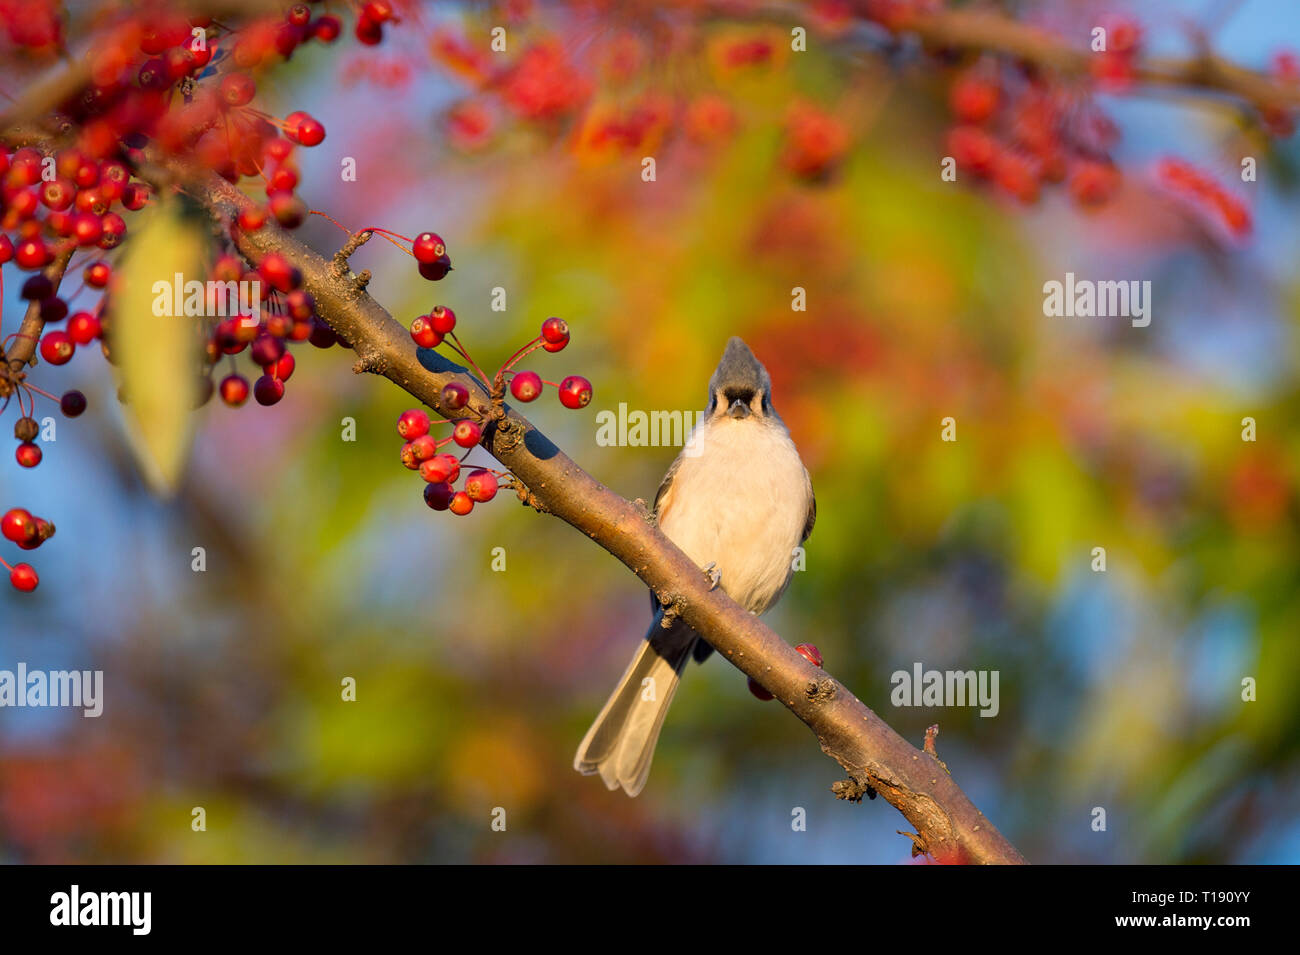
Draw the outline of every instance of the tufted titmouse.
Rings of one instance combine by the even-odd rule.
[[[778,600],[792,577],[794,549],[810,535],[816,515],[815,500],[809,476],[786,427],[772,405],[770,375],[740,338],[732,337],[710,382],[710,403],[700,424],[661,482],[653,505],[660,530],[695,562],[710,571],[726,593],[753,613],[763,613]],[[574,766],[582,774],[598,773],[611,791],[620,787],[635,797],[645,785],[664,718],[688,659],[705,660],[713,648],[679,619],[662,628],[663,609],[652,593],[653,620],[631,664],[578,748]]]

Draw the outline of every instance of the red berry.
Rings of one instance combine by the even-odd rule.
[[[566,408],[579,409],[589,404],[592,398],[593,392],[591,383],[585,378],[581,376],[567,376],[560,384],[559,393],[560,401]]]
[[[43,184],[40,190],[39,201],[48,208],[54,210],[66,210],[72,205],[75,195],[75,185],[66,179],[54,179]]]
[[[253,390],[255,400],[260,404],[266,406],[274,405],[282,399],[285,391],[284,383],[280,380],[264,373],[255,383]]]
[[[469,419],[461,419],[454,424],[453,435],[454,442],[461,447],[470,448],[478,444],[481,437],[481,428],[477,423]]]
[[[460,470],[460,462],[455,456],[447,454],[438,454],[420,464],[419,468],[421,476],[425,481],[434,484],[444,483],[451,484],[457,480]]]
[[[303,111],[295,111],[287,116],[285,120],[285,135],[292,141],[308,147],[317,145],[325,139],[326,132],[324,126],[316,119]]]
[[[12,508],[0,518],[0,533],[5,538],[16,543],[20,543],[30,540],[36,536],[37,528],[35,520],[29,511],[21,508]]]
[[[440,484],[427,484],[424,489],[424,500],[429,507],[438,511],[447,510],[453,498],[456,493],[450,484],[444,483]]]
[[[413,242],[412,251],[417,261],[423,264],[433,263],[446,254],[446,246],[442,238],[433,232],[425,232],[418,235]]]
[[[403,466],[411,470],[415,470],[419,468],[421,463],[415,456],[414,448],[412,442],[407,442],[402,447],[400,453],[400,459]]]
[[[291,353],[286,352],[275,362],[263,366],[263,372],[283,382],[287,382],[291,377],[296,367],[296,360]]]
[[[22,592],[33,592],[39,584],[39,579],[34,569],[29,564],[19,563],[10,570],[10,581],[13,587]]]
[[[456,323],[456,315],[451,309],[441,305],[437,305],[431,311],[429,316],[434,330],[444,336],[454,330]]]
[[[999,89],[997,84],[987,76],[972,72],[964,75],[955,82],[950,93],[950,106],[954,115],[959,122],[978,124],[990,118],[997,109],[999,98]]]
[[[450,502],[449,509],[452,513],[461,516],[465,515],[471,512],[474,506],[474,502],[465,491],[460,491],[455,493]]]
[[[394,12],[393,4],[387,0],[369,0],[363,6],[361,15],[378,23],[382,23],[392,19]]]
[[[314,37],[324,43],[333,43],[341,33],[341,22],[335,17],[331,15],[325,15],[314,21],[309,28]]]
[[[552,317],[545,320],[541,329],[541,336],[544,343],[543,348],[549,352],[557,352],[563,349],[568,343],[570,339],[570,333],[567,322],[559,318]]]
[[[102,235],[98,244],[101,249],[110,250],[117,247],[121,242],[126,233],[126,223],[117,213],[109,212],[101,216]]]
[[[411,337],[419,347],[428,348],[435,348],[442,342],[443,336],[434,329],[429,316],[420,316],[412,321],[410,328]]]
[[[85,269],[83,275],[86,285],[95,288],[106,288],[112,276],[111,268],[107,262],[94,262]]]
[[[53,331],[45,334],[40,343],[40,352],[43,359],[52,365],[62,365],[70,361],[75,352],[75,341],[64,331]]]
[[[465,483],[465,492],[471,500],[481,503],[491,500],[496,494],[498,489],[498,482],[496,477],[491,471],[484,469],[478,469],[470,473]]]
[[[238,214],[237,222],[241,230],[249,233],[258,231],[264,226],[268,218],[269,212],[263,207],[249,204],[243,207]]]
[[[274,289],[283,293],[287,293],[297,287],[301,282],[301,273],[286,257],[276,251],[266,255],[257,265],[257,275]]]
[[[223,378],[219,386],[219,393],[222,401],[228,406],[237,407],[241,406],[247,401],[249,394],[249,382],[242,376],[234,373]]]
[[[285,346],[282,340],[264,332],[256,338],[250,349],[250,355],[255,363],[260,367],[265,368],[276,363],[285,353]]]
[[[13,258],[14,254],[14,248],[11,240],[8,235],[0,234],[0,265],[5,264]]]
[[[796,650],[815,666],[822,667],[823,663],[823,659],[819,651],[815,645],[807,643],[796,645]]]
[[[1114,167],[1106,163],[1089,160],[1084,160],[1077,163],[1072,170],[1068,187],[1072,197],[1079,205],[1090,206],[1104,203],[1113,195],[1120,185],[1120,174]]]
[[[512,395],[521,402],[530,402],[536,399],[541,393],[543,389],[543,384],[539,375],[531,371],[523,371],[515,374],[511,379],[510,388]]]
[[[219,85],[219,94],[222,100],[227,106],[234,107],[244,106],[252,100],[256,92],[256,85],[251,76],[242,72],[232,72],[226,74],[222,79]]]
[[[311,16],[310,8],[304,3],[296,3],[286,13],[286,21],[291,24],[297,26],[305,26],[310,22]]]
[[[294,229],[301,225],[307,214],[307,206],[297,197],[288,193],[279,193],[269,198],[268,207],[272,215],[283,228]]]
[[[382,23],[361,15],[357,20],[355,26],[355,34],[359,42],[365,45],[376,45],[382,42],[383,34]]]
[[[447,409],[458,410],[465,407],[468,403],[470,395],[467,387],[457,382],[451,382],[442,389],[441,396],[441,405]]]
[[[315,300],[311,294],[301,289],[295,289],[286,296],[285,303],[288,314],[297,322],[305,322],[313,318],[315,313]]]
[[[38,210],[40,203],[37,193],[30,191],[20,191],[6,196],[9,216],[18,220],[35,221],[34,217]]]
[[[15,251],[14,260],[19,267],[26,270],[33,270],[46,267],[52,259],[52,253],[44,241],[39,238],[29,238],[20,242]]]
[[[41,450],[38,445],[29,441],[19,444],[15,453],[15,457],[19,465],[25,468],[34,468],[41,462],[43,455]]]
[[[765,701],[769,701],[773,699],[773,695],[764,688],[756,681],[752,677],[748,677],[748,687],[751,693],[760,700]]]
[[[409,442],[428,433],[430,428],[430,420],[426,412],[420,409],[411,409],[404,412],[399,416],[397,427],[398,434]]]
[[[956,126],[948,133],[947,142],[948,149],[959,167],[976,175],[985,175],[991,168],[998,150],[997,143],[989,133],[982,128],[970,125]]]
[[[77,390],[70,390],[62,395],[60,399],[61,412],[67,417],[72,418],[80,416],[87,409],[87,401],[83,393]]]
[[[129,183],[123,188],[122,204],[128,211],[137,211],[141,209],[147,204],[149,196],[149,188],[143,183]]]
[[[416,461],[421,462],[431,459],[437,452],[437,444],[434,438],[430,435],[426,434],[412,440],[409,443]]]

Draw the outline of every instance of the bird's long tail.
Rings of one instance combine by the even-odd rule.
[[[659,734],[684,668],[698,639],[694,631],[679,621],[666,629],[660,626],[661,613],[657,613],[644,640],[622,678],[578,748],[574,763],[575,769],[584,774],[598,773],[610,791],[622,787],[629,796],[637,796],[646,783]]]

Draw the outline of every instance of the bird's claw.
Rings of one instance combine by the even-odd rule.
[[[714,590],[720,585],[721,577],[721,573],[716,566],[716,562],[711,562],[702,570],[710,583],[710,591]]]

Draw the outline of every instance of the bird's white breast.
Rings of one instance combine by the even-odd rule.
[[[810,491],[805,470],[794,445],[784,428],[772,421],[721,419],[706,422],[695,439],[697,446],[684,451],[670,491],[660,510],[659,525],[663,532],[702,568],[713,562],[721,575],[721,587],[734,599],[753,612],[762,613],[777,600],[790,580],[794,550],[800,543],[810,504]]]

